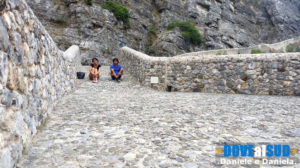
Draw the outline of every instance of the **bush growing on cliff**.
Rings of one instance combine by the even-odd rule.
[[[243,0],[245,1],[240,0],[236,0],[235,3],[245,2],[243,3],[248,4],[249,4],[254,7],[260,10],[262,10],[264,6],[264,2],[261,0]]]
[[[227,51],[222,51],[224,52],[220,51],[215,54],[217,55],[228,55]]]
[[[93,4],[93,0],[85,0],[85,2],[86,4],[91,6]]]
[[[251,49],[251,54],[261,54],[263,52],[259,49],[253,49],[252,51]]]
[[[115,17],[116,17],[118,21],[119,20],[123,21],[123,23],[128,24],[130,23],[129,16],[130,16],[129,14],[129,10],[127,8],[120,4],[112,1],[109,1],[101,5],[102,7],[103,8],[108,10],[113,13]]]
[[[181,30],[183,37],[184,35],[185,40],[191,42],[193,44],[200,44],[202,42],[203,38],[201,34],[200,34],[198,30],[192,23],[188,22],[175,22],[170,24],[169,24],[167,28],[168,30],[172,30],[176,27],[177,27]]]
[[[263,1],[259,0],[249,0],[250,4],[251,4],[255,7],[259,9],[262,9],[263,7]]]
[[[66,24],[67,22],[67,16],[65,15],[60,15],[56,17],[57,18],[52,19],[52,21],[58,24]]]
[[[286,52],[300,52],[300,46],[290,44],[286,46]]]
[[[148,34],[147,41],[148,39],[147,49],[146,53],[151,54],[155,53],[154,52],[151,48],[151,46],[152,46],[154,42],[157,37],[157,28],[155,24],[149,31]]]

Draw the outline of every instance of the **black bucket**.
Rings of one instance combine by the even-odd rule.
[[[84,79],[85,77],[85,73],[83,72],[77,72],[77,78],[80,79]]]

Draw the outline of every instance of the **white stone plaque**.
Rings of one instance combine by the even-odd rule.
[[[151,84],[155,84],[159,83],[159,78],[157,77],[151,77]]]

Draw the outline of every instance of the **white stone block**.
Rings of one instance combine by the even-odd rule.
[[[64,59],[70,62],[73,62],[74,60],[77,61],[75,60],[80,60],[80,50],[79,46],[75,45],[73,45],[65,51],[63,55]]]

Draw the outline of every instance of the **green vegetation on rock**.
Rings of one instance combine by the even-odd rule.
[[[124,21],[122,22],[129,25],[130,21],[129,18],[130,14],[129,16],[129,10],[127,8],[120,4],[112,1],[109,1],[101,5],[102,7],[103,8],[108,10],[113,13],[115,17],[116,17],[118,21],[119,20]]]
[[[66,24],[67,22],[67,16],[65,15],[62,15],[58,16],[56,18],[52,19],[52,21],[58,24]]]
[[[153,54],[155,52],[151,49],[151,45],[152,46],[154,42],[157,37],[157,27],[155,26],[153,26],[148,33],[148,37],[146,38],[148,38],[147,51],[145,51],[149,54]]]
[[[245,4],[249,4],[254,7],[258,9],[262,10],[264,6],[264,2],[261,0],[248,0],[242,1],[240,0],[236,0],[236,3],[244,2]]]
[[[259,49],[252,49],[251,52],[251,54],[261,54],[263,52]]]
[[[262,9],[263,7],[263,1],[259,0],[249,0],[249,3],[253,5],[255,7],[259,9]]]
[[[93,4],[93,0],[85,0],[85,2],[86,4],[91,6]]]
[[[286,46],[286,52],[300,52],[300,46],[298,45],[296,45],[290,44]]]
[[[168,30],[172,30],[176,27],[177,27],[181,30],[183,37],[184,35],[185,40],[191,42],[193,44],[200,44],[202,42],[203,38],[201,34],[200,34],[198,30],[192,23],[188,22],[175,22],[170,24],[169,24],[167,28]]]
[[[215,54],[217,55],[228,55],[227,51],[222,51],[224,52],[220,51]]]

